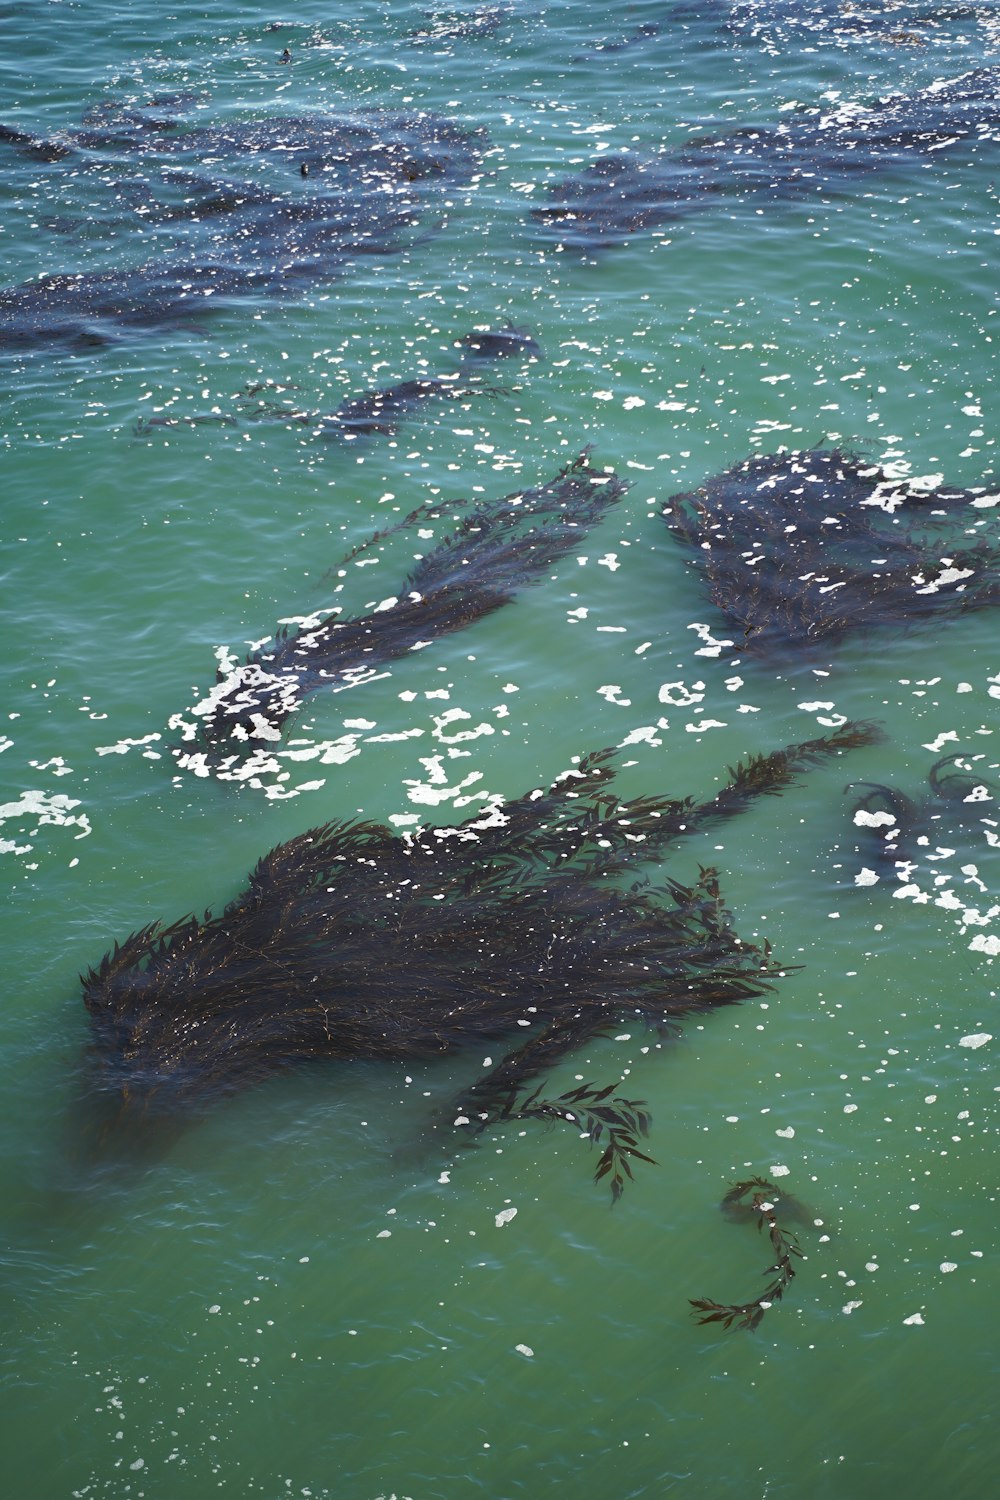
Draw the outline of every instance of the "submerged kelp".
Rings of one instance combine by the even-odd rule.
[[[368,614],[343,619],[333,616],[292,633],[285,631],[220,675],[216,689],[192,710],[192,721],[177,715],[170,725],[185,732],[180,763],[198,770],[209,756],[216,760],[279,739],[282,725],[308,695],[323,688],[341,689],[358,685],[382,665],[495,612],[581,542],[584,536],[626,492],[628,486],[613,473],[593,468],[584,452],[548,483],[492,501],[481,502],[415,566],[396,595]]]
[[[456,376],[410,378],[391,386],[375,388],[344,400],[334,412],[321,419],[315,426],[319,436],[326,440],[342,439],[347,440],[378,434],[394,434],[406,419],[421,411],[426,405],[447,401],[465,401],[476,395],[505,393],[503,388],[471,380],[461,383]]]
[[[342,273],[354,257],[392,255],[411,246],[427,212],[443,214],[449,189],[472,176],[484,142],[483,134],[430,114],[394,114],[378,111],[269,119],[194,127],[155,107],[99,113],[82,128],[47,138],[0,126],[0,142],[21,156],[51,166],[55,181],[40,190],[60,194],[60,171],[89,178],[107,196],[105,213],[88,207],[87,232],[91,240],[101,225],[115,237],[115,265],[40,277],[0,293],[0,345],[30,346],[54,341],[101,342],[127,329],[161,328],[191,320],[215,299],[292,292]],[[123,235],[135,245],[142,262],[121,265]]]
[[[495,35],[505,23],[515,15],[515,9],[511,4],[483,4],[468,12],[436,11],[426,11],[427,23],[411,33],[409,39],[417,44],[442,43],[474,39]]]
[[[968,759],[959,752],[939,759],[928,772],[926,790],[913,797],[896,786],[870,782],[851,782],[844,789],[845,794],[853,794],[852,822],[859,835],[858,853],[876,868],[866,869],[854,878],[859,885],[874,884],[884,867],[912,870],[913,864],[930,845],[930,836],[936,832],[952,842],[963,825],[969,826],[974,819],[973,809],[985,807],[992,813],[1000,796],[998,784],[970,769]]]
[[[455,341],[455,347],[459,349],[463,358],[479,361],[489,361],[514,358],[524,361],[543,359],[543,352],[539,343],[528,330],[517,327],[509,318],[502,326],[494,328],[489,326],[479,327]]]
[[[601,157],[578,175],[550,188],[551,203],[532,211],[532,218],[556,232],[563,243],[591,251],[619,243],[650,227],[677,222],[713,203],[786,199],[822,193],[867,175],[950,147],[962,141],[996,141],[1000,117],[1000,69],[981,69],[949,82],[934,85],[913,96],[895,96],[867,106],[843,104],[834,110],[799,109],[778,125],[745,127],[726,134],[692,138],[679,148],[651,156],[632,153]]]
[[[130,1117],[153,1106],[173,1110],[253,1085],[296,1063],[317,1058],[429,1059],[484,1040],[511,1043],[514,1049],[464,1095],[455,1123],[476,1128],[510,1118],[566,1119],[608,1145],[597,1167],[616,1197],[647,1122],[641,1104],[586,1085],[550,1101],[520,1092],[573,1048],[628,1018],[671,1032],[678,1018],[760,995],[783,973],[768,949],[738,938],[711,869],[686,886],[655,869],[673,841],[741,812],[757,797],[782,792],[808,767],[877,738],[871,727],[849,723],[831,735],[747,760],[710,799],[644,797],[622,802],[613,792],[612,751],[590,755],[551,785],[454,827],[424,828],[401,837],[371,822],[327,823],[276,847],[258,863],[247,888],[219,914],[151,924],[125,939],[81,978],[98,1065]],[[629,886],[621,879],[639,865],[655,868]]]
[[[796,1236],[781,1228],[777,1220],[777,1206],[786,1196],[765,1178],[755,1177],[734,1184],[722,1200],[722,1210],[731,1218],[742,1217],[741,1211],[745,1209],[760,1231],[766,1223],[775,1261],[763,1274],[772,1278],[767,1287],[758,1297],[741,1304],[721,1304],[711,1299],[689,1299],[700,1324],[719,1322],[727,1330],[734,1326],[752,1331],[758,1327],[764,1315],[776,1301],[780,1300],[796,1275],[794,1259],[802,1256]]]
[[[696,492],[672,496],[661,514],[671,533],[692,552],[692,565],[701,572],[709,598],[740,635],[739,649],[752,652],[835,639],[860,628],[946,618],[1000,603],[997,547],[971,533],[982,491],[913,486],[848,452],[834,449],[753,456],[705,482]]]
[[[234,410],[137,419],[133,432],[139,438],[158,428],[221,426],[229,428],[245,423],[255,425],[277,423],[307,428],[321,441],[345,440],[395,434],[406,420],[417,415],[426,407],[450,401],[466,402],[479,395],[507,395],[507,388],[488,384],[474,376],[462,382],[457,375],[408,379],[389,386],[374,388],[344,400],[333,412],[305,406],[300,403],[276,400],[273,394],[285,389],[272,382],[259,384],[234,397]]]
[[[978,22],[989,19],[989,8],[979,5],[928,5],[925,0],[813,0],[642,0],[628,7],[633,29],[598,41],[576,60],[600,60],[606,56],[646,48],[655,56],[675,49],[681,37],[689,46],[692,40],[717,47],[735,41],[742,47],[752,42],[774,55],[786,54],[790,49],[832,44],[841,48],[864,41],[886,47],[918,46],[939,42],[944,27],[963,32],[973,41]]]

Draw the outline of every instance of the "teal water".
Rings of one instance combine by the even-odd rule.
[[[824,656],[775,665],[739,658],[655,514],[665,499],[754,452],[840,441],[905,472],[988,489],[996,483],[997,142],[958,145],[809,201],[719,206],[594,259],[570,255],[529,225],[528,208],[597,155],[778,118],[787,106],[910,92],[1000,58],[997,7],[899,7],[868,33],[830,24],[836,8],[631,5],[618,16],[580,3],[516,6],[493,34],[414,44],[421,6],[307,1],[280,15],[258,5],[34,4],[0,6],[0,119],[39,136],[75,126],[92,106],[191,91],[200,120],[373,107],[432,110],[489,133],[481,174],[455,191],[436,233],[285,299],[235,297],[210,318],[93,347],[2,354],[5,588],[0,833],[10,888],[3,916],[4,1426],[8,1493],[39,1499],[234,1495],[506,1500],[559,1488],[587,1500],[676,1495],[872,1500],[897,1484],[918,1500],[989,1494],[996,1468],[997,1122],[995,955],[1000,947],[996,809],[935,827],[914,868],[865,887],[844,783],[887,780],[916,793],[939,756],[959,751],[985,780],[999,774],[1000,655],[993,616],[847,639]],[[833,728],[843,718],[877,718],[887,738],[672,854],[677,879],[715,863],[739,930],[798,966],[767,999],[690,1023],[669,1046],[630,1027],[568,1059],[555,1082],[622,1079],[651,1105],[653,1157],[614,1210],[591,1180],[587,1143],[528,1122],[460,1153],[432,1122],[480,1062],[316,1068],[230,1101],[147,1156],[88,1148],[82,1102],[87,1027],[76,975],[143,923],[225,903],[265,849],[329,818],[448,822],[551,781],[577,754],[623,744],[625,790],[706,796],[741,757]],[[585,445],[633,483],[628,497],[571,560],[505,610],[416,654],[348,694],[313,697],[253,779],[195,777],[175,763],[171,723],[212,686],[217,656],[337,601],[357,610],[394,593],[422,542],[405,530],[337,573],[350,547],[429,500],[499,495],[549,478]],[[196,422],[265,379],[325,411],[361,388],[452,368],[454,339],[507,317],[533,331],[546,359],[493,373],[513,390],[440,409],[356,450],[322,443],[303,425]],[[109,181],[63,162],[26,161],[0,145],[4,281],[137,263],[143,226],[111,218]],[[696,1325],[687,1299],[756,1296],[769,1246],[717,1210],[729,1182],[769,1175],[806,1204],[799,1277],[753,1335]],[[584,55],[653,18],[663,30],[623,51]]]

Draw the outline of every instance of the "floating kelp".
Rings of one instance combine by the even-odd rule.
[[[734,1184],[722,1201],[722,1209],[731,1218],[739,1217],[744,1209],[760,1231],[766,1223],[775,1261],[763,1274],[773,1278],[760,1296],[742,1304],[721,1304],[710,1299],[689,1299],[700,1324],[719,1322],[727,1330],[734,1326],[751,1330],[756,1329],[768,1309],[783,1296],[796,1274],[794,1259],[803,1256],[795,1236],[779,1226],[776,1215],[779,1202],[785,1195],[765,1178],[756,1177]]]
[[[836,449],[754,456],[708,480],[695,492],[672,496],[661,515],[673,535],[690,550],[710,598],[740,636],[739,649],[751,652],[836,639],[856,629],[951,617],[1000,603],[997,548],[984,540],[970,542],[967,528],[981,491],[912,486],[852,454]]]
[[[455,376],[408,379],[391,386],[373,389],[345,400],[335,411],[318,422],[316,430],[323,439],[350,439],[365,436],[395,433],[406,418],[421,410],[428,403],[453,400],[463,401],[480,394],[505,394],[504,388],[473,381],[460,382]]]
[[[775,201],[825,192],[841,183],[942,150],[962,141],[996,141],[1000,115],[1000,70],[981,69],[949,82],[934,85],[913,96],[894,96],[868,106],[844,105],[830,112],[803,108],[775,126],[746,127],[726,134],[695,137],[677,149],[650,156],[633,153],[606,156],[550,190],[552,202],[532,211],[532,218],[554,230],[564,243],[592,251],[621,242],[650,227],[676,222],[718,201]]]
[[[526,330],[516,327],[509,319],[501,328],[478,328],[456,340],[455,346],[461,351],[464,357],[477,360],[494,360],[512,358],[523,360],[544,358],[543,353],[538,341]]]
[[[390,435],[396,433],[406,420],[420,413],[425,406],[451,401],[468,401],[477,396],[507,394],[507,388],[488,384],[474,376],[464,381],[455,375],[404,380],[392,386],[375,388],[344,400],[332,413],[274,399],[266,386],[254,386],[252,394],[242,393],[235,397],[236,407],[228,412],[218,410],[179,416],[157,416],[139,419],[134,426],[135,436],[141,436],[155,429],[212,425],[232,427],[244,422],[252,424],[273,423],[291,424],[309,428],[321,441],[350,440],[379,434]]]
[[[690,887],[658,872],[669,845],[788,787],[802,770],[876,738],[870,726],[851,724],[828,736],[748,759],[710,799],[643,797],[624,802],[613,793],[612,750],[589,755],[551,785],[454,827],[425,828],[401,837],[372,822],[327,823],[275,848],[258,863],[245,890],[219,914],[149,925],[127,937],[81,978],[103,1083],[134,1118],[149,1107],[176,1110],[255,1084],[295,1064],[317,1058],[406,1060],[437,1057],[483,1041],[513,1044],[513,1050],[464,1094],[454,1123],[477,1129],[512,1118],[564,1119],[607,1145],[597,1166],[617,1197],[648,1121],[642,1104],[587,1085],[546,1101],[538,1091],[518,1101],[524,1088],[577,1046],[628,1018],[671,1033],[680,1018],[765,993],[783,972],[768,950],[737,937],[712,869],[702,869]],[[652,867],[648,876],[627,885],[622,878],[639,866]]]
[[[974,808],[986,803],[993,810],[1000,795],[997,784],[969,769],[962,754],[956,752],[937,761],[927,775],[927,792],[915,797],[894,786],[869,782],[851,782],[843,790],[854,795],[852,820],[860,840],[857,852],[874,866],[867,880],[857,876],[857,884],[873,884],[881,867],[911,866],[929,844],[936,825],[944,823],[949,839],[954,838],[956,828],[963,819],[962,807]]]
[[[191,128],[161,113],[130,109],[92,119],[86,126],[45,139],[11,127],[0,127],[0,142],[35,162],[70,163],[74,177],[85,174],[105,183],[111,202],[106,224],[120,242],[124,230],[133,232],[144,253],[141,264],[44,276],[0,293],[0,345],[31,345],[53,341],[102,341],[123,330],[179,325],[207,307],[209,300],[286,293],[337,275],[356,257],[393,255],[410,247],[427,211],[445,212],[448,191],[472,175],[484,144],[482,134],[429,114],[391,114],[379,111],[271,119]],[[230,176],[234,167],[253,172],[251,179]],[[191,167],[175,165],[178,156],[191,158]]]
[[[514,16],[514,6],[507,4],[485,4],[466,12],[449,12],[426,11],[427,24],[410,33],[409,40],[417,44],[442,43],[459,40],[470,40],[493,35]]]
[[[370,614],[342,619],[333,616],[292,633],[285,630],[220,676],[215,690],[192,710],[194,721],[171,720],[197,748],[182,751],[180,763],[197,768],[207,753],[215,760],[228,752],[234,758],[248,748],[279,739],[283,722],[316,690],[354,687],[388,662],[493,613],[583,541],[584,536],[626,492],[628,486],[613,473],[592,468],[585,452],[546,484],[479,505],[413,569],[395,597],[385,600]]]

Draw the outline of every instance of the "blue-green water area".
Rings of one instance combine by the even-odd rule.
[[[442,1500],[571,1494],[575,1500],[875,1500],[896,1487],[915,1500],[981,1500],[997,1473],[998,1166],[1000,653],[996,610],[867,630],[776,658],[744,651],[659,517],[668,499],[753,454],[839,445],[902,477],[973,490],[966,534],[996,546],[999,128],[795,194],[711,196],[692,213],[582,252],[531,216],[556,185],[607,155],[666,152],[688,139],[923,91],[1000,61],[998,6],[631,4],[614,11],[571,0],[446,9],[399,3],[261,5],[29,0],[0,6],[0,240],[5,288],[189,260],[213,244],[197,223],[147,222],[142,187],[177,163],[152,151],[20,150],[169,98],[191,127],[324,114],[437,115],[476,137],[477,167],[453,184],[418,184],[419,224],[383,253],[357,253],[279,288],[260,277],[171,317],[0,347],[4,649],[0,658],[0,858],[3,862],[3,1438],[7,1494],[27,1500],[207,1500],[211,1496]],[[883,736],[672,848],[665,871],[682,882],[714,866],[737,931],[789,966],[764,997],[687,1020],[675,1040],[627,1022],[562,1059],[545,1089],[612,1083],[650,1108],[649,1155],[614,1207],[579,1131],[525,1119],[458,1141],[447,1112],[498,1044],[431,1061],[326,1062],[277,1076],[141,1143],[93,1136],[82,971],[145,923],[224,907],[263,853],[314,825],[362,816],[406,831],[460,820],[547,785],[588,751],[619,746],[619,794],[710,797],[746,757],[830,732],[848,720],[877,721]],[[395,661],[349,692],[314,693],[267,752],[214,774],[177,756],[184,724],[230,654],[336,605],[359,614],[396,595],[414,560],[448,532],[460,501],[489,501],[549,480],[584,449],[631,486],[598,527],[506,607]],[[490,365],[483,388],[359,443],[325,441],[317,416],[370,387],[455,372],[457,340],[509,320],[533,335],[541,354]],[[797,1200],[798,1275],[753,1332],[695,1321],[689,1299],[754,1299],[772,1253],[766,1236],[719,1213],[728,1185],[760,1175]],[[941,803],[907,862],[872,869],[845,786],[867,780],[925,796],[932,766],[952,755],[986,790],[972,805]],[[275,421],[247,416],[253,388],[278,405]],[[392,530],[421,505],[431,518]]]

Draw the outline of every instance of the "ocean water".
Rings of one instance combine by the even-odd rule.
[[[998,847],[997,801],[938,806],[913,860],[868,884],[847,782],[884,781],[919,798],[938,758],[956,753],[988,789],[999,777],[1000,660],[995,613],[869,632],[776,663],[742,653],[658,517],[666,500],[754,453],[839,444],[906,475],[982,490],[974,535],[996,537],[997,129],[794,197],[728,198],[583,254],[529,217],[551,187],[599,159],[922,89],[1000,61],[997,6],[631,4],[614,13],[578,1],[430,12],[422,5],[307,1],[291,7],[24,2],[0,5],[0,124],[42,139],[177,95],[189,125],[351,111],[432,112],[479,134],[480,166],[454,187],[425,184],[420,227],[386,252],[310,273],[294,289],[240,285],[194,317],[1,348],[5,641],[0,737],[3,902],[3,1384],[6,1493],[36,1500],[234,1496],[512,1500],[560,1490],[586,1500],[665,1496],[871,1500],[896,1484],[917,1500],[988,1494],[996,1469]],[[770,941],[790,970],[765,999],[694,1020],[669,1044],[631,1025],[567,1058],[555,1081],[624,1082],[652,1111],[651,1156],[612,1209],[586,1140],[524,1121],[460,1150],[439,1115],[484,1059],[318,1066],[227,1101],[148,1151],[92,1141],[87,1124],[87,1021],[77,975],[133,929],[225,904],[266,849],[331,818],[444,824],[547,783],[588,750],[621,745],[623,791],[708,797],[747,755],[818,735],[848,719],[877,719],[885,736],[676,849],[668,868],[681,881],[714,864],[741,934]],[[548,479],[585,447],[632,484],[626,499],[550,575],[498,613],[404,658],[349,693],[316,694],[252,775],[198,775],[177,758],[178,722],[211,687],[219,657],[337,603],[357,612],[393,595],[426,540],[410,525],[345,564],[350,549],[424,505],[500,496]],[[142,186],[175,164],[147,152],[32,154],[0,140],[4,285],[188,258],[206,243],[183,221],[148,222]],[[367,387],[454,371],[458,338],[509,319],[536,337],[544,357],[488,367],[499,390],[436,406],[364,444],[328,443],[296,411],[325,412]],[[689,1299],[750,1300],[762,1289],[768,1241],[718,1211],[728,1185],[756,1175],[777,1182],[800,1202],[798,1276],[753,1333],[695,1322]],[[252,421],[243,394],[259,385],[288,418]]]

